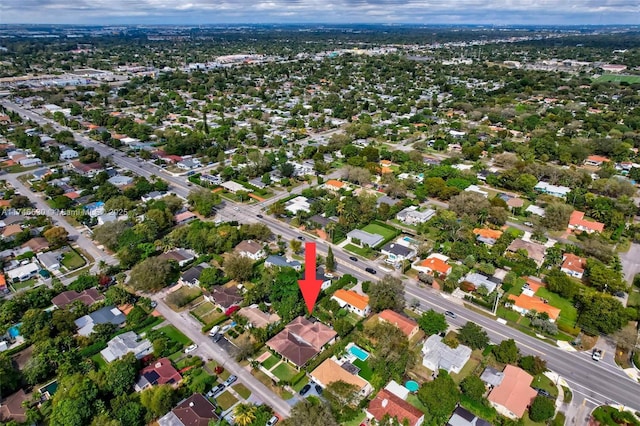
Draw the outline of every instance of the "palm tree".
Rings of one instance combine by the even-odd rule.
[[[234,409],[235,423],[241,426],[247,426],[255,420],[256,416],[256,406],[252,404],[248,403],[242,403],[237,405]]]

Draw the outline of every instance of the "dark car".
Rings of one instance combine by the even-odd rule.
[[[216,343],[220,341],[223,337],[223,335],[219,333],[217,334],[215,334],[212,338],[213,342],[217,342]]]
[[[311,390],[311,385],[307,384],[300,390],[300,395],[304,396],[306,394]]]
[[[323,389],[320,385],[316,384],[315,386],[315,390],[318,395],[321,395],[323,391]]]
[[[259,214],[257,214],[258,219],[259,218],[263,218],[263,215]]]
[[[450,317],[452,318],[456,318],[457,316],[454,312],[450,311],[445,311],[445,315]]]
[[[551,397],[551,394],[547,391],[543,389],[539,388],[534,388],[534,390],[536,390],[539,396],[550,397]]]
[[[366,267],[368,268],[365,268],[365,271],[371,274],[377,274],[377,271],[374,269],[370,267]]]
[[[298,236],[297,239],[303,241],[304,241],[304,237],[302,236]]]
[[[349,259],[354,262],[357,262],[358,260],[358,258],[354,256],[350,256]]]

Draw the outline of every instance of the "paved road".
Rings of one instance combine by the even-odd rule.
[[[622,262],[623,271],[626,281],[631,285],[636,274],[640,274],[640,244],[633,243],[628,251],[625,253],[620,254],[621,264]]]
[[[254,377],[249,371],[242,367],[219,346],[212,341],[209,337],[201,333],[201,325],[186,312],[181,313],[177,313],[168,307],[163,300],[167,292],[161,292],[151,296],[158,304],[156,308],[165,319],[180,330],[199,347],[195,353],[207,358],[213,359],[230,372],[238,377],[238,381],[243,383],[252,391],[254,399],[256,397],[273,408],[277,413],[289,417],[291,406]]]
[[[53,210],[43,199],[32,192],[17,178],[23,174],[28,174],[28,172],[20,174],[6,174],[1,177],[7,181],[22,194],[28,197],[37,209],[41,210],[51,217],[55,225],[64,227],[72,239],[75,239],[75,243],[88,253],[96,261],[91,269],[97,271],[99,262],[103,261],[109,265],[113,265],[118,263],[117,259],[102,250],[98,249],[94,243],[62,217],[56,216]]]

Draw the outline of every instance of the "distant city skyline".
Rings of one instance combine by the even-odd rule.
[[[3,0],[0,4],[0,24],[77,24],[84,25],[144,24],[196,25],[201,24],[274,24],[278,23],[377,24],[387,23],[406,24],[476,24],[501,25],[640,25],[640,2],[633,0],[461,0],[454,1],[434,0],[205,0],[76,0],[72,1],[54,0]]]

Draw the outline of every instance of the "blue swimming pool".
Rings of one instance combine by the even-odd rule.
[[[417,392],[419,389],[419,385],[416,381],[410,380],[405,383],[405,388],[409,390],[411,392]]]
[[[418,241],[407,236],[408,237],[404,237],[403,240],[409,243],[413,244],[417,244],[418,242]]]
[[[369,353],[368,353],[359,347],[355,345],[354,345],[349,348],[349,352],[354,356],[362,361],[366,361],[369,356]]]
[[[19,329],[21,324],[16,324],[16,325],[9,328],[8,331],[9,335],[11,338],[15,338],[20,335],[20,333]]]

